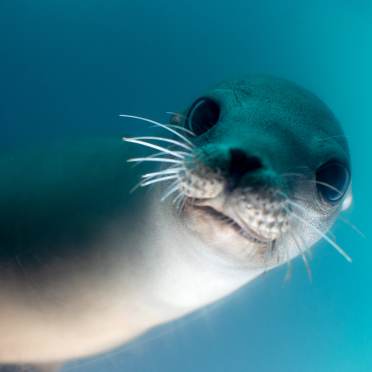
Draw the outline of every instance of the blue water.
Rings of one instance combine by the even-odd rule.
[[[372,134],[372,6],[366,1],[327,0],[299,1],[242,0],[190,2],[183,3],[169,0],[146,1],[104,0],[77,1],[73,0],[0,0],[0,145],[6,147],[23,146],[34,141],[106,133],[123,134],[128,124],[116,117],[119,112],[133,113],[164,119],[164,112],[181,109],[212,84],[222,79],[248,73],[265,72],[294,80],[312,90],[328,103],[342,123],[349,139],[353,160],[354,205],[344,216],[358,226],[367,236],[365,240],[340,221],[334,229],[338,242],[352,255],[354,263],[350,265],[324,243],[318,244],[312,261],[313,283],[309,282],[301,261],[296,261],[292,280],[284,284],[285,269],[278,269],[264,276],[205,313],[175,323],[113,354],[68,366],[67,370],[77,371],[212,372],[372,372],[372,324],[371,215],[372,152],[370,142]]]

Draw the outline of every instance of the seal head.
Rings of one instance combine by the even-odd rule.
[[[172,124],[182,127],[191,135],[186,142],[179,142],[190,151],[181,151],[177,143],[172,149],[180,159],[159,175],[174,180],[168,191],[179,192],[175,201],[177,214],[190,233],[196,235],[207,249],[235,265],[261,269],[265,269],[279,265],[301,255],[317,241],[323,237],[347,259],[348,255],[325,234],[342,208],[346,206],[351,194],[350,182],[351,176],[348,146],[338,121],[322,101],[306,90],[286,80],[261,76],[221,83],[194,101],[184,113],[173,115]]]

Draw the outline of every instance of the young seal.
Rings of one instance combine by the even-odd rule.
[[[159,168],[143,175],[139,187],[152,186],[145,192],[129,192],[142,167],[124,166],[124,160],[138,148],[115,139],[85,141],[17,154],[3,154],[0,163],[2,181],[0,185],[0,330],[0,363],[6,365],[39,364],[43,371],[53,368],[42,364],[64,361],[104,351],[136,337],[152,327],[182,316],[229,294],[266,271],[302,256],[307,266],[306,252],[322,237],[349,261],[349,256],[326,233],[342,209],[349,205],[351,194],[351,176],[348,146],[338,122],[328,108],[315,96],[294,84],[275,78],[259,76],[219,84],[194,102],[183,114],[174,114],[171,124],[161,124],[148,119],[142,119],[158,127],[168,137],[152,135],[125,139],[125,141],[152,148],[156,154],[145,156],[141,153],[130,159],[129,163],[161,164]]]

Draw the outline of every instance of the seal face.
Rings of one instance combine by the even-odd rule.
[[[346,258],[351,259],[335,242],[325,235],[345,203],[345,197],[350,194],[350,168],[349,153],[345,137],[335,117],[322,101],[306,90],[288,81],[269,77],[259,76],[219,84],[201,97],[196,99],[185,112],[173,116],[174,129],[179,129],[177,142],[167,149],[168,161],[174,158],[175,163],[155,175],[153,182],[173,180],[172,185],[166,191],[166,196],[178,192],[175,202],[178,217],[188,230],[202,241],[205,247],[237,265],[266,269],[289,261],[298,254],[305,258],[305,251],[323,237]]]

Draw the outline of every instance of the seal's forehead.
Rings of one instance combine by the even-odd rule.
[[[315,95],[303,88],[287,80],[263,76],[255,76],[242,79],[225,81],[213,87],[206,95],[219,103],[221,110],[220,122],[215,131],[233,136],[241,136],[247,133],[257,130],[276,136],[285,135],[301,142],[302,150],[308,145],[309,149],[317,148],[319,156],[323,158],[335,154],[340,156],[344,161],[348,162],[349,154],[347,143],[341,127],[330,109]]]
[[[339,127],[334,116],[328,107],[316,96],[309,91],[292,82],[283,79],[275,78],[268,76],[256,76],[243,79],[226,81],[221,82],[209,91],[208,95],[213,97],[219,101],[223,108],[238,111],[242,108],[256,104],[264,105],[269,110],[284,110],[287,112],[301,114],[309,116],[315,116],[320,119],[335,123],[337,128]]]

